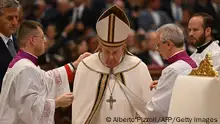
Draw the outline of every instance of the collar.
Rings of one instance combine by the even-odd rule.
[[[167,60],[169,64],[171,64],[179,60],[181,59],[179,58],[183,58],[182,57],[187,55],[188,56],[186,52],[184,50],[180,50],[182,51],[179,51],[174,54],[169,58],[167,59],[169,60]]]
[[[7,37],[1,33],[0,32],[0,36],[3,40],[6,45],[7,46],[8,46],[7,43],[10,38],[13,42],[13,38],[12,35],[9,37]]]
[[[168,63],[171,64],[179,60],[182,60],[189,64],[192,68],[197,68],[197,66],[195,62],[196,61],[191,60],[193,59],[189,57],[191,56],[187,56],[189,55],[185,52],[187,51],[182,50],[182,51],[177,52],[172,56],[168,59]]]
[[[37,57],[34,55],[28,52],[21,50],[19,50],[19,51],[15,57],[14,58],[9,65],[9,68],[13,67],[13,65],[21,59],[25,59],[24,58],[29,60],[34,64],[37,66],[38,66],[38,57]]]
[[[205,50],[213,41],[211,40],[210,42],[206,43],[199,47],[197,47],[197,53],[202,53],[204,49]]]
[[[130,53],[125,54],[123,58],[122,59],[121,63],[116,67],[111,70],[109,70],[111,69],[107,67],[100,61],[99,54],[101,52],[97,52],[82,60],[82,62],[88,69],[98,73],[109,74],[111,73],[116,74],[121,72],[125,72],[130,70],[134,68],[140,64],[141,62],[141,60],[135,56],[128,54]]]

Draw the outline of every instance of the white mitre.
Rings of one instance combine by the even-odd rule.
[[[130,24],[128,19],[124,12],[118,7],[114,5],[104,12],[99,18],[96,24],[96,27],[97,33],[101,43],[105,46],[110,47],[117,47],[123,45],[126,41],[127,38],[130,31]]]

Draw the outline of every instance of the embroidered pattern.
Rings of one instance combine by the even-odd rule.
[[[48,121],[48,117],[49,118],[51,113],[49,112],[53,111],[51,109],[51,105],[50,101],[47,101],[46,99],[45,103],[42,116],[40,120],[40,123],[45,123],[43,122]]]
[[[46,101],[44,106],[43,117],[44,117],[48,118],[50,114],[51,109],[50,102],[48,101]]]
[[[61,76],[58,70],[54,70],[53,72],[55,80],[56,85],[57,84],[61,84],[62,83]]]

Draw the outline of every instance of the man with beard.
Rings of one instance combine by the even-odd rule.
[[[212,35],[213,27],[213,18],[209,15],[205,13],[196,13],[190,20],[188,25],[189,41],[196,46],[197,49],[191,56],[197,64],[198,66],[203,59],[204,59],[207,53],[211,53],[212,58],[213,62],[213,66],[216,70],[220,72],[220,58],[219,60],[220,54],[220,48],[218,44],[218,41],[214,41]]]

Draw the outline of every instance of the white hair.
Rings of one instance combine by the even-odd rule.
[[[165,42],[169,40],[169,41],[173,42],[175,46],[179,48],[182,47],[183,47],[184,43],[184,36],[183,32],[180,27],[179,27],[175,24],[166,24],[162,26],[157,30],[157,31],[160,37],[160,41],[163,42]]]
[[[3,13],[3,9],[6,8],[16,8],[20,7],[20,3],[16,0],[0,0],[0,15],[4,14]]]

